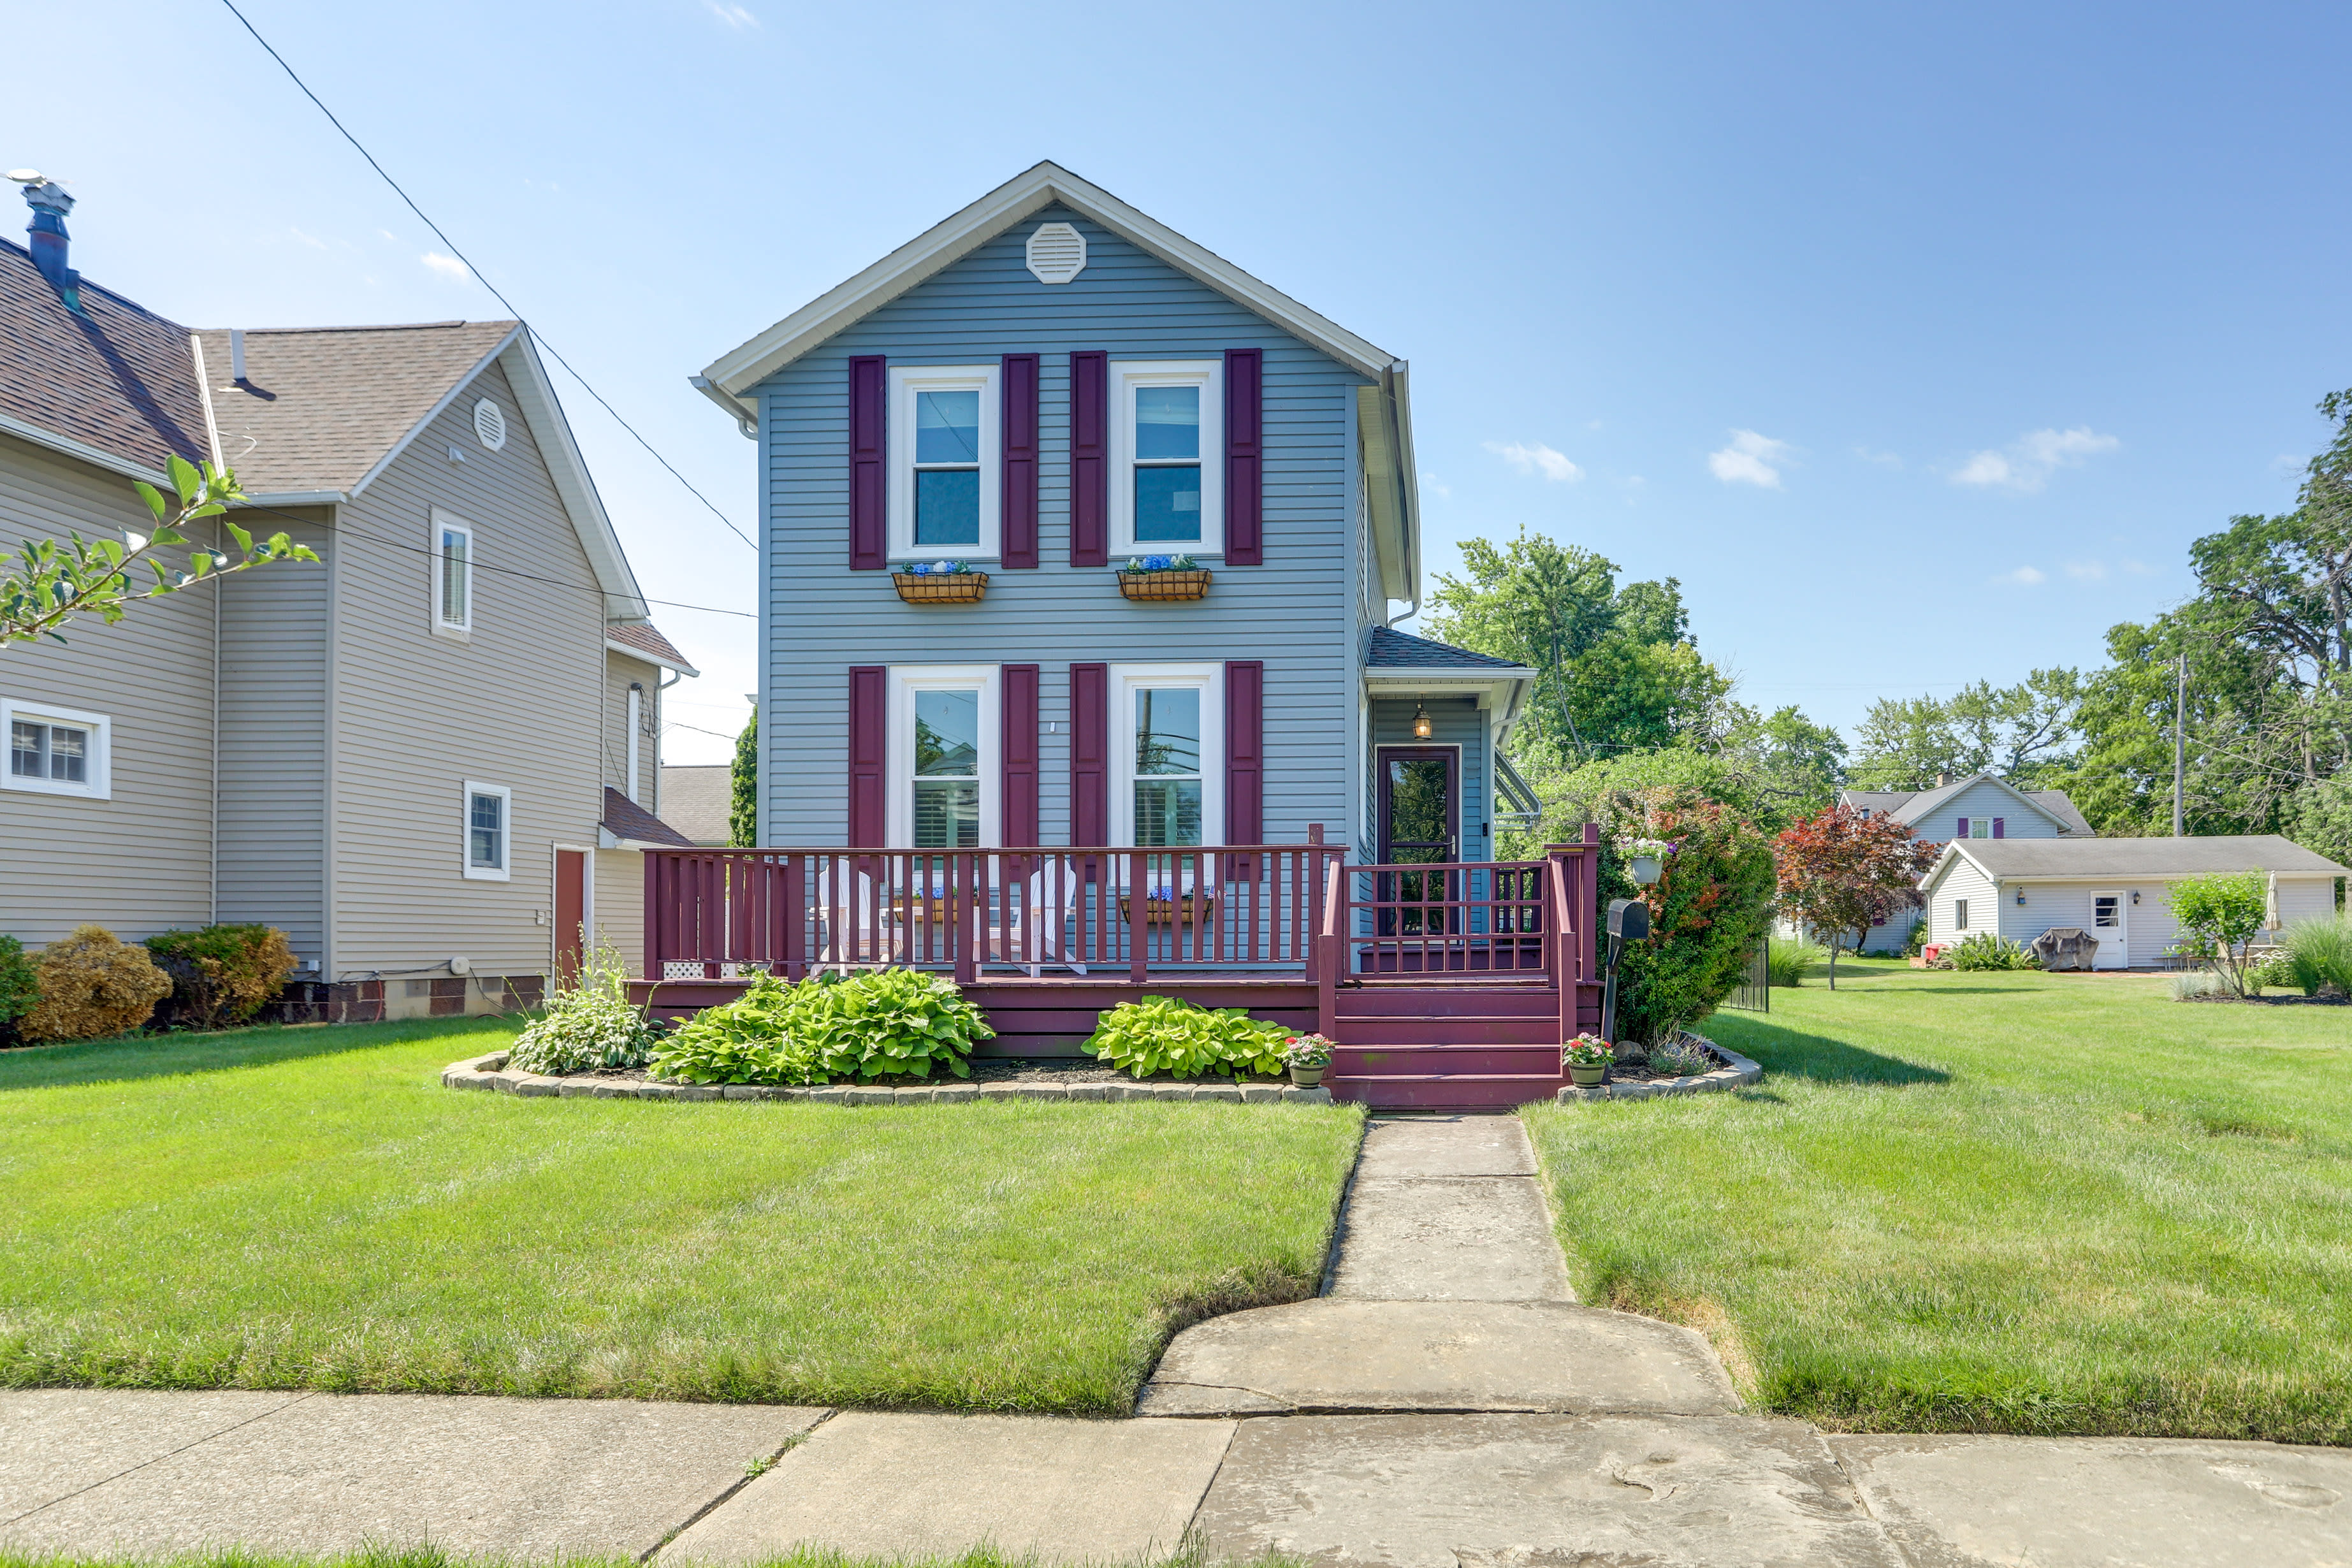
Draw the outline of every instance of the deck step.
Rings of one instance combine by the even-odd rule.
[[[1549,1045],[1556,1047],[1560,1042],[1560,1026],[1556,1014],[1541,1016],[1442,1015],[1424,1016],[1341,1017],[1333,1021],[1328,1031],[1338,1043],[1352,1046],[1470,1045]]]
[[[1517,1073],[1426,1073],[1403,1075],[1326,1077],[1325,1082],[1336,1099],[1379,1108],[1440,1110],[1477,1110],[1506,1109],[1554,1099],[1563,1080],[1558,1074],[1541,1075]]]
[[[1386,982],[1338,987],[1333,997],[1337,1016],[1342,1019],[1389,1016],[1437,1016],[1449,1015],[1557,1016],[1559,1002],[1557,990],[1545,983],[1501,982],[1487,985],[1465,986]]]
[[[1331,1073],[1335,1076],[1369,1078],[1424,1075],[1496,1074],[1541,1076],[1558,1079],[1560,1050],[1556,1041],[1535,1044],[1422,1044],[1367,1047],[1344,1044],[1333,1047]]]

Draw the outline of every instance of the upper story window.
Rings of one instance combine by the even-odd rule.
[[[509,788],[467,781],[465,785],[466,837],[464,876],[470,879],[509,880],[512,793]]]
[[[436,508],[432,510],[432,592],[434,628],[437,633],[463,637],[470,633],[474,559],[474,531],[469,523]]]
[[[890,371],[890,553],[900,560],[923,560],[946,557],[993,560],[999,552],[999,370],[992,365],[963,368],[893,367]]]
[[[972,848],[994,842],[999,773],[997,666],[894,666],[890,673],[890,731],[887,762],[891,782],[887,827],[889,843],[929,849]]]
[[[1211,787],[1210,763],[1223,755],[1222,665],[1114,665],[1112,674],[1122,735],[1117,760],[1123,777],[1114,800],[1114,842],[1143,847],[1190,847],[1220,842],[1223,829],[1223,792]]]
[[[8,759],[5,773],[0,773],[0,787],[103,799],[110,797],[110,721],[107,716],[0,699],[0,722],[7,732]]]
[[[1221,555],[1223,547],[1222,361],[1114,362],[1110,367],[1114,384],[1112,507],[1115,552],[1158,551]]]

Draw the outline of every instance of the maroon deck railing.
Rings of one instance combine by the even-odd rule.
[[[901,966],[945,970],[964,984],[989,971],[1082,971],[1143,981],[1153,974],[1255,970],[1316,979],[1324,872],[1345,856],[1313,834],[1307,845],[1223,846],[1177,849],[1030,847],[946,850],[806,848],[646,850],[645,926],[647,979],[729,978],[768,970],[796,980],[815,970]]]

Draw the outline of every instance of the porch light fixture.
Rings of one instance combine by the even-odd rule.
[[[1412,722],[1412,734],[1416,740],[1429,740],[1433,734],[1433,722],[1422,702],[1417,699],[1416,711]]]
[[[2021,907],[2025,905],[2027,900],[2024,888],[2021,886],[2017,889],[2015,899],[2016,904]]]

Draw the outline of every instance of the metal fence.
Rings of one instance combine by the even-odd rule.
[[[1742,980],[1723,1004],[1731,1008],[1764,1013],[1769,1012],[1769,938],[1759,937],[1744,962]]]

